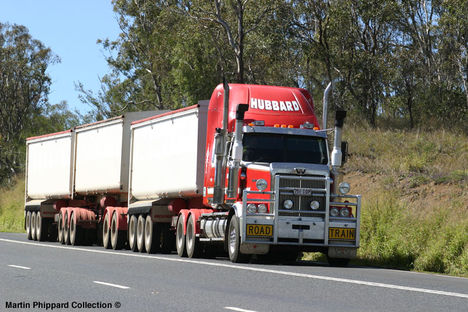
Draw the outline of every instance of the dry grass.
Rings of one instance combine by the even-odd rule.
[[[24,195],[25,183],[23,177],[18,177],[8,186],[0,188],[0,232],[8,231],[9,232],[24,232],[24,227],[23,223],[24,215]]]
[[[346,130],[346,136],[350,144],[350,152],[352,156],[346,165],[347,179],[351,184],[355,193],[363,194],[361,245],[359,254],[361,263],[376,264],[393,267],[468,276],[468,138],[464,135],[448,133],[444,131],[427,133],[376,130],[352,128]]]

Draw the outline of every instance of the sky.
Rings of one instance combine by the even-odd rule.
[[[117,21],[117,15],[113,12],[111,0],[0,0],[0,22],[5,23],[22,25],[27,27],[32,37],[40,41],[62,60],[61,62],[49,66],[48,73],[52,80],[49,101],[52,105],[66,100],[70,110],[76,109],[83,114],[90,110],[90,105],[81,103],[78,97],[79,92],[75,90],[75,83],[82,82],[86,90],[90,89],[95,93],[100,90],[99,77],[103,76],[110,71],[104,58],[109,54],[95,42],[99,39],[116,39],[120,33]]]

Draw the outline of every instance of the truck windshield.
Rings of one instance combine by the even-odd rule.
[[[296,135],[276,134],[254,133],[245,133],[243,137],[243,160],[253,162],[265,162],[269,163],[276,162],[306,163],[317,164],[328,164],[328,157],[325,139],[317,137]]]

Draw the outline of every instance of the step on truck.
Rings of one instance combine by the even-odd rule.
[[[301,251],[325,252],[331,265],[343,265],[356,256],[359,240],[361,197],[349,194],[350,184],[341,181],[340,169],[346,158],[347,144],[341,140],[345,111],[336,111],[333,142],[328,142],[327,135],[333,129],[326,129],[327,99],[331,84],[325,90],[322,128],[318,124],[310,94],[304,89],[297,88],[223,83],[217,86],[209,101],[200,101],[195,105],[172,111],[158,111],[131,113],[65,131],[27,139],[25,226],[28,239],[58,241],[63,244],[100,244],[106,248],[120,249],[125,247],[138,252],[175,252],[182,257],[212,256],[224,249],[232,262],[247,262],[251,255],[268,259],[295,260]]]

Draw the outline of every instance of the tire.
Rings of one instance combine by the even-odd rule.
[[[137,225],[137,233],[136,237],[137,243],[137,248],[139,252],[144,252],[145,250],[145,225],[145,218],[143,215],[139,215]]]
[[[157,252],[160,250],[161,236],[160,228],[158,223],[153,223],[152,219],[150,215],[148,215],[145,220],[145,227],[144,231],[145,233],[144,237],[145,245],[146,252],[149,254]]]
[[[109,213],[106,213],[106,215],[104,219],[102,230],[102,234],[103,246],[105,249],[109,249],[111,248],[110,239],[110,220]]]
[[[42,241],[44,240],[43,229],[43,222],[40,211],[36,212],[36,223],[35,221],[36,227],[36,240],[38,241]]]
[[[178,219],[177,225],[176,228],[176,246],[177,254],[181,257],[187,257],[186,244],[186,238],[184,232],[184,230],[185,218],[183,214],[181,214]]]
[[[29,211],[26,212],[25,221],[25,227],[26,231],[27,239],[30,240],[32,239],[31,230],[31,212]]]
[[[328,262],[331,267],[346,267],[349,265],[350,259],[338,258],[332,258],[327,256],[327,258]]]
[[[65,243],[64,238],[64,228],[63,215],[61,210],[59,213],[59,215],[57,227],[57,234],[58,242],[62,244],[64,244]]]
[[[112,249],[117,250],[123,249],[122,248],[124,244],[124,236],[120,230],[119,232],[118,225],[118,213],[116,210],[113,214],[111,224],[111,231],[110,236]]]
[[[238,218],[234,215],[231,219],[229,223],[228,234],[228,249],[229,259],[234,263],[243,263],[248,261],[250,255],[245,255],[240,252],[240,229],[239,222]]]
[[[78,233],[78,227],[74,218],[75,213],[73,211],[71,214],[69,228],[69,236],[70,244],[74,246],[79,244]]]
[[[135,215],[131,215],[129,220],[128,233],[128,238],[129,246],[130,250],[135,251],[137,251],[136,234],[137,222],[137,218]]]
[[[31,240],[36,240],[36,212],[32,212],[31,215],[30,224],[31,222],[30,228],[31,226]]]
[[[193,215],[190,215],[188,219],[186,233],[186,246],[187,256],[190,258],[198,258],[201,253],[200,251],[201,245],[198,237],[196,237],[196,226],[195,222],[194,217]]]
[[[70,245],[70,234],[68,212],[66,212],[65,215],[63,231],[64,235],[63,234],[64,239],[64,243],[67,245]]]

